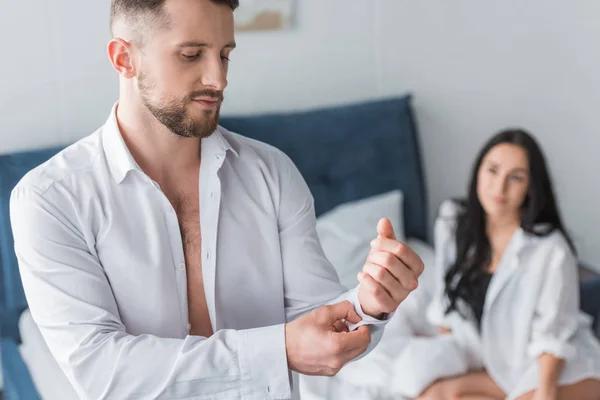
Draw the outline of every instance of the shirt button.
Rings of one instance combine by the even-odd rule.
[[[210,255],[211,257],[210,252],[207,251],[206,254],[206,259],[209,260],[210,260]]]
[[[182,261],[179,265],[179,269],[183,271],[184,269],[185,271],[185,263],[183,262]]]
[[[215,193],[213,192],[210,193],[210,198],[213,199],[215,195]]]

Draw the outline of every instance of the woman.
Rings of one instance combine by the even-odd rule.
[[[439,361],[440,365],[451,365],[443,374],[423,380],[428,368],[411,368],[411,374],[418,374],[425,387],[418,399],[565,399],[600,400],[600,345],[590,330],[590,318],[579,311],[579,291],[577,266],[572,244],[561,221],[543,154],[533,138],[522,130],[508,130],[498,134],[486,144],[475,162],[467,199],[463,202],[447,202],[442,205],[435,229],[436,267],[439,272],[436,294],[428,310],[428,320],[439,327],[445,342]]]

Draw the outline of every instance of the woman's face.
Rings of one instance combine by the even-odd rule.
[[[518,215],[529,189],[529,165],[527,153],[522,147],[512,144],[505,143],[494,146],[485,156],[478,171],[477,193],[480,203],[488,216],[496,218],[514,217]]]

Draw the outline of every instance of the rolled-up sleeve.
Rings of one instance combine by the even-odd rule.
[[[536,358],[545,353],[553,355],[561,359],[568,359],[574,356],[576,350],[570,340],[576,332],[579,322],[579,292],[577,264],[566,243],[553,248],[545,266],[546,270],[532,321],[532,333],[528,349],[528,355]]]
[[[323,252],[316,229],[316,220],[313,197],[303,178],[291,160],[281,153],[280,172],[279,214],[278,218],[284,274],[284,289],[286,316],[288,322],[322,305],[335,303],[347,300],[353,304],[356,311],[362,318],[361,325],[368,324],[372,337],[368,352],[375,346],[381,337],[384,327],[393,314],[389,314],[383,321],[364,314],[358,299],[358,287],[347,292],[339,280],[336,271]]]
[[[184,339],[165,338],[148,335],[133,336],[127,333],[119,315],[119,311],[108,280],[99,261],[87,245],[76,212],[67,199],[61,204],[49,201],[41,190],[34,187],[20,186],[13,191],[10,206],[16,252],[23,284],[32,315],[53,355],[82,399],[233,398],[264,399],[285,399],[291,396],[285,348],[284,324],[250,330],[219,330],[210,339],[190,335]]]
[[[427,308],[426,315],[428,322],[434,326],[447,326],[446,315],[445,311],[447,304],[445,292],[445,282],[444,278],[446,271],[444,267],[442,251],[436,240],[435,250],[436,249],[434,269],[434,274],[435,278],[434,282],[432,298]]]

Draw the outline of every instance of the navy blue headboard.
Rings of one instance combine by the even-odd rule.
[[[9,203],[11,191],[18,182],[27,172],[49,159],[62,149],[62,148],[54,148],[0,155],[0,290],[0,337],[9,336],[18,338],[16,321],[21,311],[27,307],[21,283],[16,257],[14,253],[14,244],[10,222]]]
[[[404,219],[406,236],[427,241],[427,221],[426,198],[417,130],[411,110],[411,96],[403,97],[294,113],[261,115],[257,116],[223,118],[221,124],[229,130],[270,144],[284,151],[295,163],[307,182],[315,198],[316,214],[320,215],[339,204],[400,188],[404,194]]]

